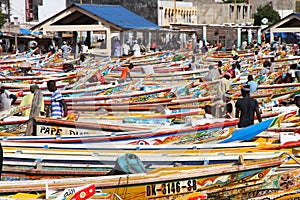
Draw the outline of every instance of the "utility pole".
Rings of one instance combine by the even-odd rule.
[[[176,0],[174,0],[174,25],[176,22]]]
[[[11,21],[10,16],[11,18],[11,13],[10,0],[7,1],[7,6],[8,12],[7,10],[8,14],[8,19],[9,33],[10,35],[11,29]]]
[[[237,18],[237,7],[236,0],[234,0],[234,24],[236,24]]]

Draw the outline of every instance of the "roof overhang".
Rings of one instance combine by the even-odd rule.
[[[262,30],[264,32],[266,32],[272,30],[273,33],[278,32],[300,32],[300,15],[293,13],[291,13],[291,14],[287,16],[278,22],[271,25]]]
[[[108,22],[89,12],[73,4],[73,5],[69,7],[55,15],[51,17],[31,28],[32,31],[42,31],[44,35],[47,32],[53,32],[76,31],[85,31],[104,30],[121,31],[122,28]]]

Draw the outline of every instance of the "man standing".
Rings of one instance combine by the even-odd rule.
[[[224,93],[228,91],[230,91],[230,77],[231,79],[230,73],[227,72],[227,74],[226,72],[220,80],[218,84],[217,93],[216,95],[220,98],[218,99],[222,99]]]
[[[235,118],[235,104],[233,100],[232,99],[232,95],[231,93],[227,91],[224,95],[223,97],[223,101],[226,103],[225,108],[225,118]]]
[[[248,75],[247,79],[248,81],[247,80],[247,85],[248,85],[250,89],[250,93],[258,91],[257,90],[258,85],[256,81],[255,82],[252,75]]]
[[[243,98],[238,99],[236,103],[236,118],[240,118],[238,125],[239,128],[246,127],[254,124],[254,114],[256,114],[258,121],[261,122],[262,120],[259,110],[258,104],[257,100],[254,99],[250,97],[250,90],[249,86],[244,86],[241,90],[241,91]]]
[[[12,104],[14,104],[14,102],[15,102],[17,98],[16,95],[10,93],[6,90],[5,89],[0,82],[0,111],[10,110],[8,109],[10,109]]]
[[[212,65],[209,65],[209,68],[208,75],[204,77],[205,81],[214,81],[220,74],[217,68]]]
[[[67,45],[66,41],[64,41],[62,47],[61,45],[62,54],[62,58],[68,59],[69,53],[70,50],[71,52],[72,48],[71,47]]]
[[[61,92],[57,89],[56,84],[54,80],[49,80],[47,83],[47,87],[50,92],[54,92],[53,93],[51,97],[51,117],[56,118],[62,118],[66,116],[67,116],[67,106],[64,100],[63,99]]]
[[[128,56],[129,54],[130,46],[129,45],[129,41],[127,41],[127,42],[123,44],[123,56]]]
[[[140,46],[137,41],[136,39],[134,42],[134,46],[133,44],[132,50],[134,51],[134,56],[137,57],[141,56],[141,52],[139,51],[141,51]]]

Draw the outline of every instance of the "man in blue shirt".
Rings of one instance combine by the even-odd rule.
[[[252,75],[248,75],[248,79],[247,84],[250,88],[250,93],[255,92],[257,91],[258,83],[253,80],[253,76]]]
[[[57,89],[55,81],[51,80],[47,82],[47,86],[49,91],[53,93],[51,97],[51,117],[56,118],[62,118],[66,116],[67,116],[67,106],[64,100],[63,99],[61,92]]]

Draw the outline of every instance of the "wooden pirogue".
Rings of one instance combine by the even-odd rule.
[[[239,163],[233,163],[224,165],[198,166],[197,168],[188,166],[186,167],[176,167],[155,169],[149,172],[138,174],[116,175],[102,177],[80,178],[74,178],[54,180],[45,180],[27,181],[9,182],[5,181],[1,182],[0,189],[0,193],[9,192],[24,192],[37,191],[44,192],[46,183],[50,190],[61,190],[72,187],[89,184],[93,184],[104,192],[107,193],[116,193],[125,200],[136,199],[149,199],[183,195],[199,191],[209,191],[211,192],[218,191],[222,188],[228,187],[232,188],[237,187],[241,187],[241,183],[248,186],[262,184],[265,177],[273,172],[272,168],[277,168],[283,161],[283,157],[278,157],[278,158],[259,160],[245,161],[241,158]]]

